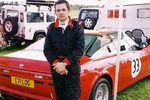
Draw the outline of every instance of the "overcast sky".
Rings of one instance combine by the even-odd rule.
[[[81,4],[81,5],[98,5],[99,3],[98,0],[67,0],[70,4]],[[11,1],[14,1],[15,2],[15,1],[18,1],[18,2],[25,2],[26,0],[2,0],[2,1],[4,1],[4,2],[11,2]],[[1,1],[1,0],[0,0]]]

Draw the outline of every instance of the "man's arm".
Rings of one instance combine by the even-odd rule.
[[[44,49],[44,54],[50,64],[54,64],[58,62],[57,58],[56,57],[52,52],[51,49],[52,51],[52,46],[51,41],[48,35],[50,31],[49,29],[45,40]]]

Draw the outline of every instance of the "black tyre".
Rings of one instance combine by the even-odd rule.
[[[32,42],[33,41],[25,41],[25,46],[29,46]]]
[[[84,28],[87,29],[93,29],[95,27],[95,23],[96,24],[94,19],[89,17],[87,17],[84,21]]]
[[[39,40],[40,40],[46,36],[43,34],[37,34],[39,35],[35,36],[34,41],[35,42]]]
[[[11,46],[15,47],[18,46],[16,47],[21,46],[22,42],[23,41],[14,41],[10,43]]]
[[[104,78],[100,78],[96,83],[93,88],[91,93],[90,98],[89,100],[110,100],[111,94],[111,87],[108,81],[106,81],[108,80]]]
[[[15,35],[18,31],[18,26],[19,28],[18,23],[18,22],[16,18],[12,17],[9,17],[5,19],[3,25],[5,33],[9,36],[10,35]]]

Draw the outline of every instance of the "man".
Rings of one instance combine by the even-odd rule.
[[[47,59],[51,66],[52,77],[53,79],[55,91],[57,98],[57,100],[78,100],[80,96],[81,92],[80,83],[80,71],[79,58],[83,55],[84,49],[84,34],[83,27],[76,22],[71,20],[70,15],[69,17],[70,10],[68,2],[64,0],[59,0],[59,1],[55,3],[54,8],[55,6],[55,11],[57,18],[56,22],[51,24],[48,30],[48,31],[45,42],[44,49],[44,53]]]

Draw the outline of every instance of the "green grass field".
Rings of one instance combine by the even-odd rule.
[[[1,56],[14,52],[22,49],[26,47],[25,45],[21,45],[23,46],[15,47],[8,46],[4,48],[1,48],[0,50],[0,56]]]
[[[118,93],[118,95],[117,100],[150,100],[150,76],[146,78],[145,78],[134,84],[122,91]]]
[[[73,17],[78,17],[79,13],[79,11],[78,10],[74,10],[70,12],[70,16]]]

